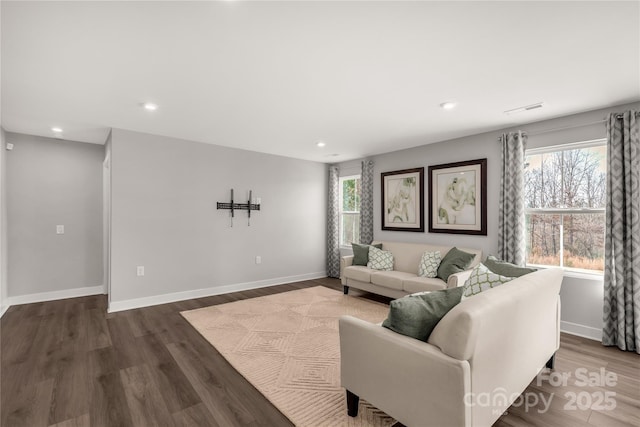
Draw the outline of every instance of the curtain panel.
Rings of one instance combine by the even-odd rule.
[[[374,162],[370,160],[364,160],[361,164],[361,186],[360,209],[359,229],[360,243],[365,244],[370,244],[373,240],[373,190],[374,168]]]
[[[501,186],[499,208],[498,249],[498,255],[502,260],[519,265],[525,265],[525,222],[524,199],[524,159],[526,143],[526,136],[522,131],[511,133],[506,133],[501,136],[502,151],[501,162]]]
[[[328,173],[329,177],[328,188],[327,230],[327,277],[338,278],[340,274],[340,260],[339,211],[339,168],[336,166],[329,166]]]
[[[627,111],[622,114],[610,114],[607,119],[607,153],[608,157],[605,253],[603,328],[603,344],[609,346],[617,345],[622,350],[634,351],[640,354],[640,136],[639,111]]]

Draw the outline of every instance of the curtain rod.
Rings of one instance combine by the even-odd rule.
[[[595,124],[604,123],[607,121],[607,117],[603,119],[591,122],[554,128],[546,129],[538,131],[530,132],[523,131],[522,133],[528,136],[538,135],[547,133],[552,132],[570,129],[587,126]],[[624,114],[617,114],[616,117],[618,119],[622,119]],[[636,110],[635,115],[640,117],[640,112]],[[501,136],[497,139],[501,140]]]

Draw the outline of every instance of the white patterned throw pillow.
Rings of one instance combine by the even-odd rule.
[[[367,264],[367,267],[372,269],[379,270],[389,271],[393,270],[393,254],[388,251],[384,251],[380,249],[370,246],[369,249],[369,260]]]
[[[441,255],[440,251],[436,251],[432,252],[424,252],[420,261],[418,269],[418,276],[422,277],[433,278],[437,277],[437,271],[441,261]]]
[[[504,276],[494,273],[483,264],[479,263],[472,271],[468,279],[465,281],[464,286],[463,298],[469,297],[480,293],[488,289],[493,288],[507,282],[512,280],[514,278]]]

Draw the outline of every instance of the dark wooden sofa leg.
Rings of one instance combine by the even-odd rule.
[[[359,396],[353,393],[348,390],[346,390],[347,406],[348,412],[348,416],[353,417],[357,417],[358,412]]]
[[[346,296],[347,295],[349,290],[349,286],[344,285],[343,288],[343,292]]]
[[[554,353],[553,355],[546,364],[546,367],[550,369],[554,369],[555,363],[555,358],[556,354]]]

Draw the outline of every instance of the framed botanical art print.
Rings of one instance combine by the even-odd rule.
[[[433,166],[429,167],[430,184],[429,189],[429,232],[481,235],[487,235],[486,176],[486,169],[487,159],[481,159]]]
[[[407,231],[424,232],[424,201],[423,197],[424,177],[424,168],[417,168],[381,173],[382,211],[382,230]]]

